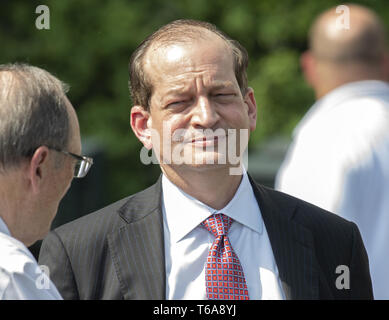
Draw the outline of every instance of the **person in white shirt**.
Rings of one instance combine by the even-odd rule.
[[[256,184],[245,171],[241,163],[250,133],[256,128],[257,108],[253,90],[247,83],[248,54],[241,45],[207,22],[191,20],[177,20],[163,26],[141,43],[132,56],[130,62],[130,85],[134,105],[131,110],[131,128],[143,145],[140,158],[144,161],[145,149],[152,149],[159,162],[162,173],[160,179],[152,186],[93,213],[51,231],[42,244],[38,262],[50,266],[52,279],[65,299],[215,299],[219,300],[276,299],[372,299],[372,293],[366,253],[357,227],[353,224],[294,198]],[[347,289],[335,282],[339,265],[348,265],[350,272],[345,283],[350,283]]]
[[[80,131],[76,113],[65,94],[65,85],[45,70],[24,64],[0,64],[0,300],[10,300],[27,299],[40,300],[63,299],[48,276],[50,270],[45,266],[39,266],[27,247],[46,235],[56,214],[59,202],[67,191],[74,176],[80,177],[84,176],[92,163],[92,159],[77,156],[81,150]],[[87,164],[80,169],[81,164]]]
[[[323,13],[315,20],[310,33],[309,50],[302,55],[302,67],[307,80],[314,90],[317,100],[295,129],[293,133],[293,140],[276,178],[275,188],[279,190],[312,203],[356,223],[359,228],[368,253],[375,299],[389,299],[389,256],[386,251],[389,240],[389,88],[387,82],[389,70],[389,61],[386,49],[386,37],[383,25],[375,13],[365,7],[354,5],[348,5],[350,23],[349,28],[342,28],[339,22],[339,15],[334,7]]]

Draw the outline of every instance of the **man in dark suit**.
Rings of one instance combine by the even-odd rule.
[[[52,231],[42,244],[39,262],[50,267],[50,275],[64,299],[372,299],[372,291],[366,252],[356,225],[307,203],[257,184],[250,178],[240,161],[247,146],[249,133],[256,128],[257,109],[253,90],[247,86],[246,72],[248,61],[247,52],[243,47],[210,24],[191,20],[177,20],[161,28],[145,40],[133,54],[130,63],[130,87],[134,105],[131,111],[131,127],[146,149],[152,149],[159,161],[162,173],[157,183],[147,189]]]

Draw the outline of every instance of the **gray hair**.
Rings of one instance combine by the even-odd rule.
[[[17,63],[0,65],[0,168],[16,167],[25,159],[31,157],[36,149],[43,145],[53,148],[60,149],[66,148],[69,141],[69,117],[67,109],[68,101],[66,97],[67,86],[48,72],[37,67]]]

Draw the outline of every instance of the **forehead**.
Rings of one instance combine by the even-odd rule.
[[[206,36],[173,43],[155,45],[151,47],[145,55],[144,64],[144,69],[147,76],[150,80],[154,89],[162,85],[167,81],[174,79],[178,80],[189,75],[204,74],[212,75],[217,78],[234,75],[234,67],[232,51],[225,41],[218,36],[209,32]]]

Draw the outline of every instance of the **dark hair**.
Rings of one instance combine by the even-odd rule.
[[[146,53],[151,46],[157,44],[167,44],[177,42],[184,42],[199,38],[203,35],[202,29],[208,30],[217,35],[226,42],[227,45],[232,51],[234,62],[235,75],[241,91],[244,96],[247,90],[247,76],[246,72],[248,64],[248,55],[246,49],[237,41],[232,39],[220,30],[213,24],[206,22],[194,20],[176,20],[162,27],[148,37],[139,45],[130,58],[129,69],[130,78],[129,79],[129,87],[133,104],[141,106],[148,110],[153,88],[151,83],[143,67],[143,59]]]
[[[62,149],[66,147],[69,141],[69,118],[66,104],[68,103],[66,96],[67,86],[48,72],[39,68],[25,64],[0,64],[0,167],[5,168],[19,165],[22,160],[31,156],[38,146],[45,145],[55,148]]]

